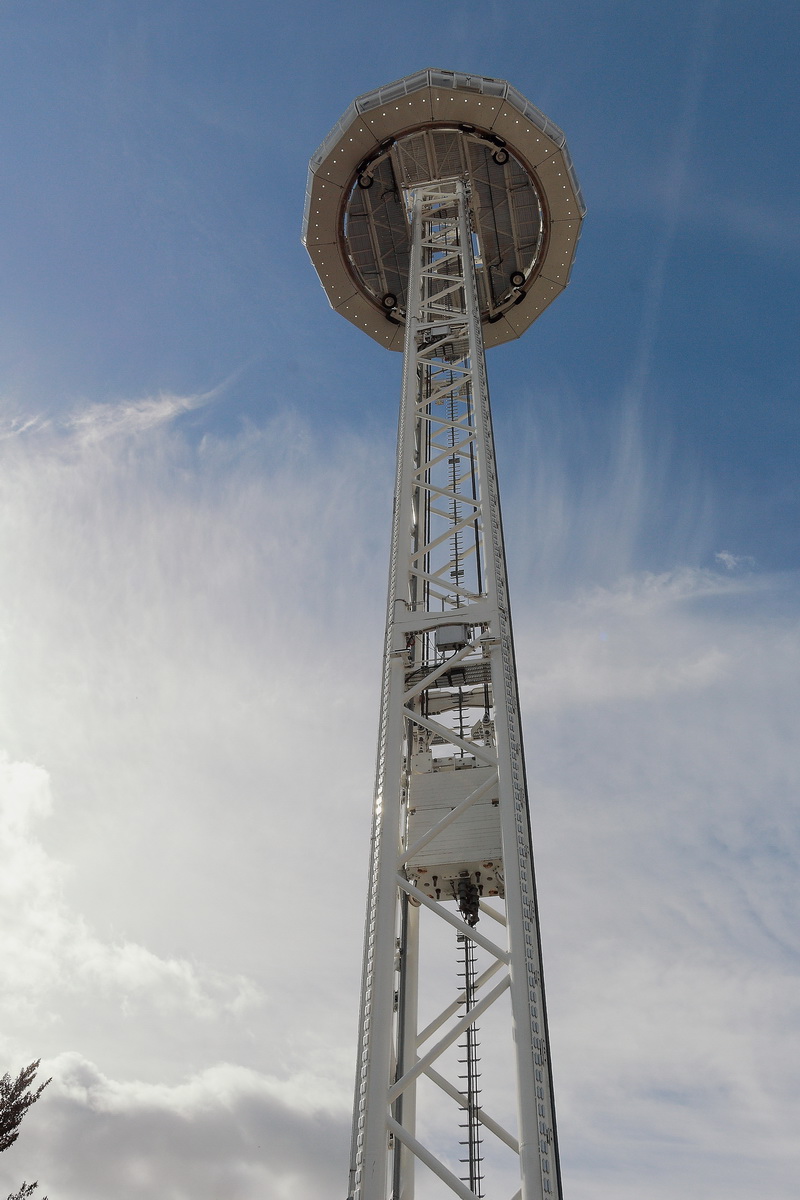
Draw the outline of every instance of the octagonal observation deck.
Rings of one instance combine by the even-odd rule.
[[[456,177],[468,179],[478,288],[485,346],[490,347],[520,336],[567,285],[585,208],[562,131],[506,81],[429,68],[356,98],[311,159],[302,236],[332,307],[387,348],[403,351],[410,243],[407,194],[416,184]]]

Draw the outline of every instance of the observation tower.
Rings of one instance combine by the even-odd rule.
[[[566,286],[585,210],[562,131],[505,81],[429,68],[355,99],[311,160],[302,237],[333,308],[381,344],[404,354],[383,675],[348,1199],[353,1200],[562,1200],[529,815],[506,570],[484,350],[520,336]]]

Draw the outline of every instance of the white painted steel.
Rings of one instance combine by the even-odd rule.
[[[506,909],[511,953],[512,1007],[518,1067],[517,1086],[522,1200],[546,1200],[547,1196],[560,1195],[560,1167],[555,1139],[555,1115],[546,1019],[532,847],[506,567],[485,359],[479,348],[475,356],[477,393],[482,399],[478,436],[486,465],[485,488],[489,517],[487,593],[496,606],[497,622],[491,651],[492,675],[496,687],[502,681],[503,702],[495,705],[495,722],[500,780],[500,807],[506,875]],[[481,331],[477,310],[472,256],[467,257],[465,285],[470,326],[470,344],[480,347]],[[469,238],[467,210],[464,205],[460,214],[462,238]]]
[[[467,141],[477,137],[491,147],[505,147],[525,172],[541,199],[545,218],[543,244],[516,301],[509,299],[484,327],[484,343],[488,348],[521,336],[567,284],[579,237],[585,208],[563,132],[508,82],[488,77],[429,68],[356,98],[312,157],[309,168],[302,237],[332,307],[381,345],[400,352],[405,345],[402,321],[389,321],[380,300],[359,279],[345,240],[345,213],[358,178],[390,144],[414,132],[468,128]],[[398,183],[405,180],[400,169]]]
[[[398,996],[398,1051],[395,1075],[399,1078],[416,1057],[418,1020],[419,978],[419,908],[408,902],[407,897],[402,908],[405,926],[401,938],[402,955]],[[415,1170],[413,1149],[403,1143],[395,1159],[394,1193],[398,1200],[414,1200],[415,1188]],[[399,1116],[402,1126],[410,1136],[414,1136],[416,1124],[416,1091],[412,1087],[402,1096]]]
[[[507,1083],[517,1091],[518,1137],[493,1117],[482,1124],[516,1157],[520,1200],[562,1200],[517,688],[495,458],[475,276],[468,180],[454,179],[418,186],[408,197],[412,212],[411,256],[385,648],[350,1179],[350,1200],[413,1200],[416,1168],[428,1169],[458,1197],[475,1200],[477,1195],[446,1166],[447,1152],[417,1128],[419,1079],[425,1075],[465,1108],[465,1095],[445,1074],[441,1057],[480,1016],[505,1024],[516,1076]],[[466,840],[473,836],[488,793],[497,800],[505,888],[504,915],[479,902],[507,944],[500,946],[469,925],[451,906],[455,895],[435,899],[420,889],[418,851],[446,856],[462,821]],[[420,957],[420,939],[447,924],[495,959],[477,980],[478,989],[500,968],[502,978],[459,1018],[464,992],[443,986],[440,974]],[[424,813],[409,821],[416,780],[432,816],[426,831]],[[485,715],[468,729],[463,700],[472,705],[483,688]],[[418,1031],[418,1008],[436,1002],[438,1014]],[[446,784],[457,764],[466,782],[455,791]],[[444,1030],[436,1044],[420,1054],[420,1043],[437,1030]],[[446,649],[436,648],[436,629],[446,629]],[[460,648],[452,627],[463,626],[467,645]],[[499,999],[509,992],[511,1028]],[[478,890],[480,872],[472,871],[468,882]],[[424,714],[429,699],[438,719]],[[489,1198],[498,1195],[489,1179]]]
[[[490,775],[481,785],[472,791],[454,807],[450,808],[444,816],[423,835],[401,853],[399,866],[419,859],[420,852],[424,850],[428,843],[436,838],[474,804],[487,797],[491,791],[495,790],[495,784],[497,780],[497,771],[490,768],[483,768],[490,771]],[[412,837],[413,832],[410,822],[407,837]]]
[[[475,929],[468,926],[456,915],[449,909],[444,907],[441,903],[431,899],[418,889],[408,880],[398,875],[397,880],[397,885],[401,891],[418,901],[419,905],[428,909],[437,915],[440,919],[454,928],[459,935],[470,938],[474,943],[503,963],[508,964],[510,960],[510,953],[486,937]]]
[[[478,1019],[510,986],[510,977],[506,976],[466,1015],[457,1022],[440,1041],[394,1083],[389,1092],[389,1099],[394,1100],[409,1088],[416,1078],[428,1069],[430,1065],[440,1057],[444,1051],[460,1038],[469,1026],[475,1023]]]
[[[519,1153],[519,1143],[500,1123],[496,1121],[487,1113],[485,1108],[481,1106],[481,1124],[489,1129],[515,1153]],[[459,1104],[465,1110],[468,1106],[468,1100],[465,1094],[459,1091],[432,1067],[428,1066],[424,1073],[435,1082],[442,1090]]]
[[[462,990],[448,1006],[441,1011],[435,1019],[418,1034],[417,1041],[418,1047],[422,1045],[448,1020],[453,1016],[464,1003],[466,998],[465,994]],[[484,972],[477,977],[475,984],[476,989],[481,987],[501,969],[504,964],[503,959],[495,958]]]

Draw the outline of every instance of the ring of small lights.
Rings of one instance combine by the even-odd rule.
[[[567,285],[585,209],[562,131],[506,81],[430,68],[356,98],[311,159],[302,236],[332,307],[386,348],[403,351],[405,288],[403,269],[385,270],[395,235],[379,230],[371,261],[366,241],[354,248],[353,216],[375,210],[392,165],[403,187],[402,147],[410,141],[450,136],[458,142],[460,158],[432,165],[424,179],[466,177],[470,186],[470,208],[476,237],[476,263],[484,342],[487,348],[519,337]],[[504,226],[499,244],[485,223],[478,170],[499,171],[522,182],[536,200],[523,215],[522,226],[537,208],[536,221],[521,232]],[[388,294],[398,299],[393,309],[383,302]],[[403,238],[395,246],[402,251]]]

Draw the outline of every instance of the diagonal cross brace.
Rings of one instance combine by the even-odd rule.
[[[388,1130],[435,1174],[462,1200],[479,1200],[475,1193],[445,1167],[423,1144],[391,1117],[387,1117],[387,1124]]]
[[[401,868],[408,860],[414,858],[419,851],[425,847],[477,802],[485,797],[498,781],[498,774],[495,770],[487,781],[471,793],[459,804],[436,823],[409,848],[402,853],[397,865]]]
[[[466,994],[463,990],[455,999],[440,1012],[438,1016],[425,1027],[417,1036],[417,1047],[421,1045],[450,1019],[466,1001]],[[475,981],[475,990],[481,988],[503,965],[500,960],[494,960],[481,974]]]
[[[518,1155],[519,1151],[519,1141],[506,1130],[504,1126],[490,1116],[481,1105],[479,1119],[481,1123]],[[467,1097],[432,1067],[428,1067],[425,1074],[464,1109],[468,1109],[469,1102]]]
[[[445,1050],[462,1036],[466,1031],[510,986],[510,975],[506,974],[502,980],[489,992],[463,1017],[421,1058],[400,1077],[389,1089],[388,1099],[391,1104],[410,1086],[412,1082],[443,1054]]]
[[[486,764],[493,766],[497,766],[497,755],[490,750],[473,742],[463,738],[447,727],[404,706],[403,714],[414,723],[441,737],[445,743],[457,746]]]
[[[439,918],[450,924],[461,934],[473,941],[482,948],[507,965],[510,961],[510,953],[498,946],[465,922],[446,909],[441,901],[433,900],[402,875],[397,874],[397,882],[403,891],[436,914]]]

